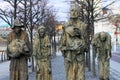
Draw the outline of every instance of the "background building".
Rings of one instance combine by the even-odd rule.
[[[95,26],[94,30],[95,28],[95,33],[97,33],[103,31],[108,32],[112,37],[112,44],[113,44],[117,41],[118,44],[120,44],[120,33],[119,35],[120,30],[119,27],[120,27],[119,25],[118,28],[116,27],[114,22],[111,22],[112,17],[113,18],[118,14],[120,14],[120,9],[119,11],[120,6],[119,6],[114,3],[106,7],[102,8],[102,4],[101,3],[101,8],[102,12],[100,16],[99,17],[100,20],[96,22],[95,21]],[[117,34],[114,33],[117,32]]]

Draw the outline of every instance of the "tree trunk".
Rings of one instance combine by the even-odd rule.
[[[30,32],[31,44],[31,51],[33,55],[33,24],[32,11],[32,0],[30,0]],[[32,71],[35,71],[34,62],[34,57],[32,55]]]
[[[90,24],[91,26],[90,19],[90,7],[88,7],[88,9],[87,14],[88,12],[87,18],[87,22],[88,20],[87,25],[87,40],[88,52],[86,55],[87,57],[86,56],[86,61],[89,61],[87,62],[86,62],[87,68],[88,66],[88,71],[91,71],[91,67],[90,62],[91,64],[90,60],[91,62],[90,57],[90,43],[89,36],[91,32],[90,31],[90,26],[91,28]],[[90,2],[88,0],[88,6],[90,6]]]
[[[53,42],[53,55],[55,58],[56,54],[56,41],[55,36],[55,32],[54,30],[53,39],[54,37]]]
[[[96,77],[96,73],[95,64],[95,53],[96,55],[94,47],[92,47],[92,56],[93,54],[92,59],[92,66],[93,68],[92,69],[93,77]]]
[[[95,36],[94,35],[94,9],[93,5],[91,6],[92,8],[91,14],[92,12],[91,17],[91,37]],[[96,75],[96,74],[95,65],[96,67],[95,62],[95,54],[96,54],[94,50],[93,49],[92,58],[93,61],[92,62],[93,67],[92,68],[93,72],[92,70],[93,74],[93,77],[97,76]],[[92,4],[94,4],[94,0],[92,0]]]
[[[27,19],[26,21],[27,17],[26,15],[27,13],[26,14],[27,8],[27,2],[28,1],[24,0],[25,4],[24,5],[25,10],[24,11],[24,24],[25,28],[24,28],[26,32],[27,23],[26,25]]]
[[[88,62],[89,60],[88,65],[88,71],[91,71],[91,62],[90,49],[90,39],[88,42]]]
[[[14,0],[14,19],[16,19],[17,15],[17,0]]]

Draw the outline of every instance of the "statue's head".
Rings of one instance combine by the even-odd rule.
[[[38,29],[38,33],[42,38],[45,34],[45,27],[44,26],[40,26]]]
[[[100,35],[100,39],[101,41],[105,41],[106,39],[106,33],[105,32],[101,32]]]
[[[24,26],[20,20],[21,19],[17,18],[14,20],[14,23],[12,27],[11,28],[17,33],[19,33],[20,32],[22,27],[24,27]]]
[[[70,10],[70,18],[73,19],[78,18],[80,15],[80,10],[78,9],[80,9],[78,5],[76,4],[72,6]]]

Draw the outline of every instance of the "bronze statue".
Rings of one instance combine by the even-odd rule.
[[[98,53],[98,63],[99,75],[99,79],[102,80],[109,80],[110,71],[109,70],[109,62],[111,55],[111,36],[106,32],[99,32],[101,33],[97,33],[94,37],[92,41],[92,44],[95,49],[94,52],[97,53]]]
[[[44,32],[46,32],[45,29],[45,27],[44,26],[40,26],[38,30],[38,34],[35,38],[34,43],[34,54],[36,59],[37,73],[36,72],[37,77],[36,75],[37,80],[52,80],[51,64],[50,59],[50,49],[51,45],[50,47],[50,41],[48,35]]]
[[[66,80],[84,80],[84,57],[85,43],[81,36],[81,32],[80,32],[79,28],[78,28],[71,26],[67,26],[69,27],[65,28],[65,31],[63,36],[62,37],[61,45],[60,48],[63,54],[65,61],[66,76]]]
[[[64,29],[65,29],[62,36],[61,41],[61,43],[60,48],[64,57],[65,66],[66,72],[66,77],[67,79],[65,80],[83,80],[85,79],[84,75],[85,77],[84,70],[84,52],[88,51],[87,50],[86,37],[87,36],[86,29],[86,24],[84,22],[80,21],[79,16],[80,14],[78,8],[79,10],[78,5],[74,5],[71,9],[70,14],[70,18],[68,22],[64,25]]]
[[[79,29],[81,32],[81,34],[86,43],[85,46],[86,47],[85,52],[89,51],[88,50],[87,41],[87,24],[85,24],[85,23],[81,21],[79,17],[80,17],[80,12],[79,8],[80,8],[77,4],[73,4],[75,5],[71,8],[70,13],[70,18],[66,26],[66,27],[69,26],[73,26],[79,28]]]
[[[27,62],[28,56],[29,58],[31,54],[30,51],[30,46],[29,39],[27,33],[23,30],[20,28],[24,27],[21,23],[19,19],[18,18],[14,20],[14,26],[12,27],[13,31],[8,35],[7,52],[7,54],[10,60],[11,60],[10,65],[10,80],[28,80],[28,67]]]

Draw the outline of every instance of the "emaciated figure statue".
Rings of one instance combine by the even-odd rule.
[[[50,41],[48,35],[46,34],[45,27],[44,26],[40,26],[38,30],[38,33],[36,37],[35,36],[34,45],[34,53],[36,60],[36,67],[37,65],[36,69],[37,67],[36,71],[37,69],[36,74],[37,76],[36,77],[37,79],[35,80],[52,80],[51,64],[50,59],[50,49],[51,45],[50,47]]]
[[[30,46],[29,39],[27,33],[23,30],[20,28],[24,27],[21,23],[19,19],[15,19],[14,24],[13,28],[12,26],[13,31],[8,35],[7,52],[7,53],[10,60],[11,60],[10,65],[10,80],[28,80],[28,68],[27,61],[31,54],[30,53]]]
[[[62,37],[61,45],[60,48],[63,54],[65,61],[66,76],[66,80],[84,80],[84,54],[85,46],[84,48],[85,43],[81,36],[81,34],[79,28],[78,28],[71,26],[67,26],[69,27],[65,28],[65,31],[63,36]]]
[[[85,55],[84,57],[85,54],[84,54],[87,50],[87,43],[86,45],[87,41],[86,43],[87,36],[86,27],[87,27],[85,23],[81,21],[80,20],[79,18],[80,14],[79,10],[78,5],[75,4],[72,8],[71,6],[70,17],[70,18],[68,22],[64,24],[64,29],[65,29],[62,36],[61,41],[61,43],[60,48],[64,57],[65,66],[66,72],[66,80],[84,80],[85,78],[84,69],[85,71],[84,66],[84,59]],[[81,46],[78,48],[76,47]]]
[[[71,26],[73,26],[79,28],[80,32],[81,30],[81,35],[85,41],[85,48],[86,46],[85,52],[89,51],[88,50],[87,41],[87,24],[85,24],[85,23],[81,21],[79,17],[80,17],[80,9],[79,11],[80,7],[76,4],[75,4],[71,7],[70,14],[70,18],[67,24],[66,23],[66,27]]]
[[[95,53],[98,53],[98,63],[99,75],[99,79],[102,80],[109,80],[110,71],[109,68],[109,62],[111,55],[111,36],[106,32],[99,32],[101,33],[97,33],[94,37],[92,41],[92,44],[95,49]]]

